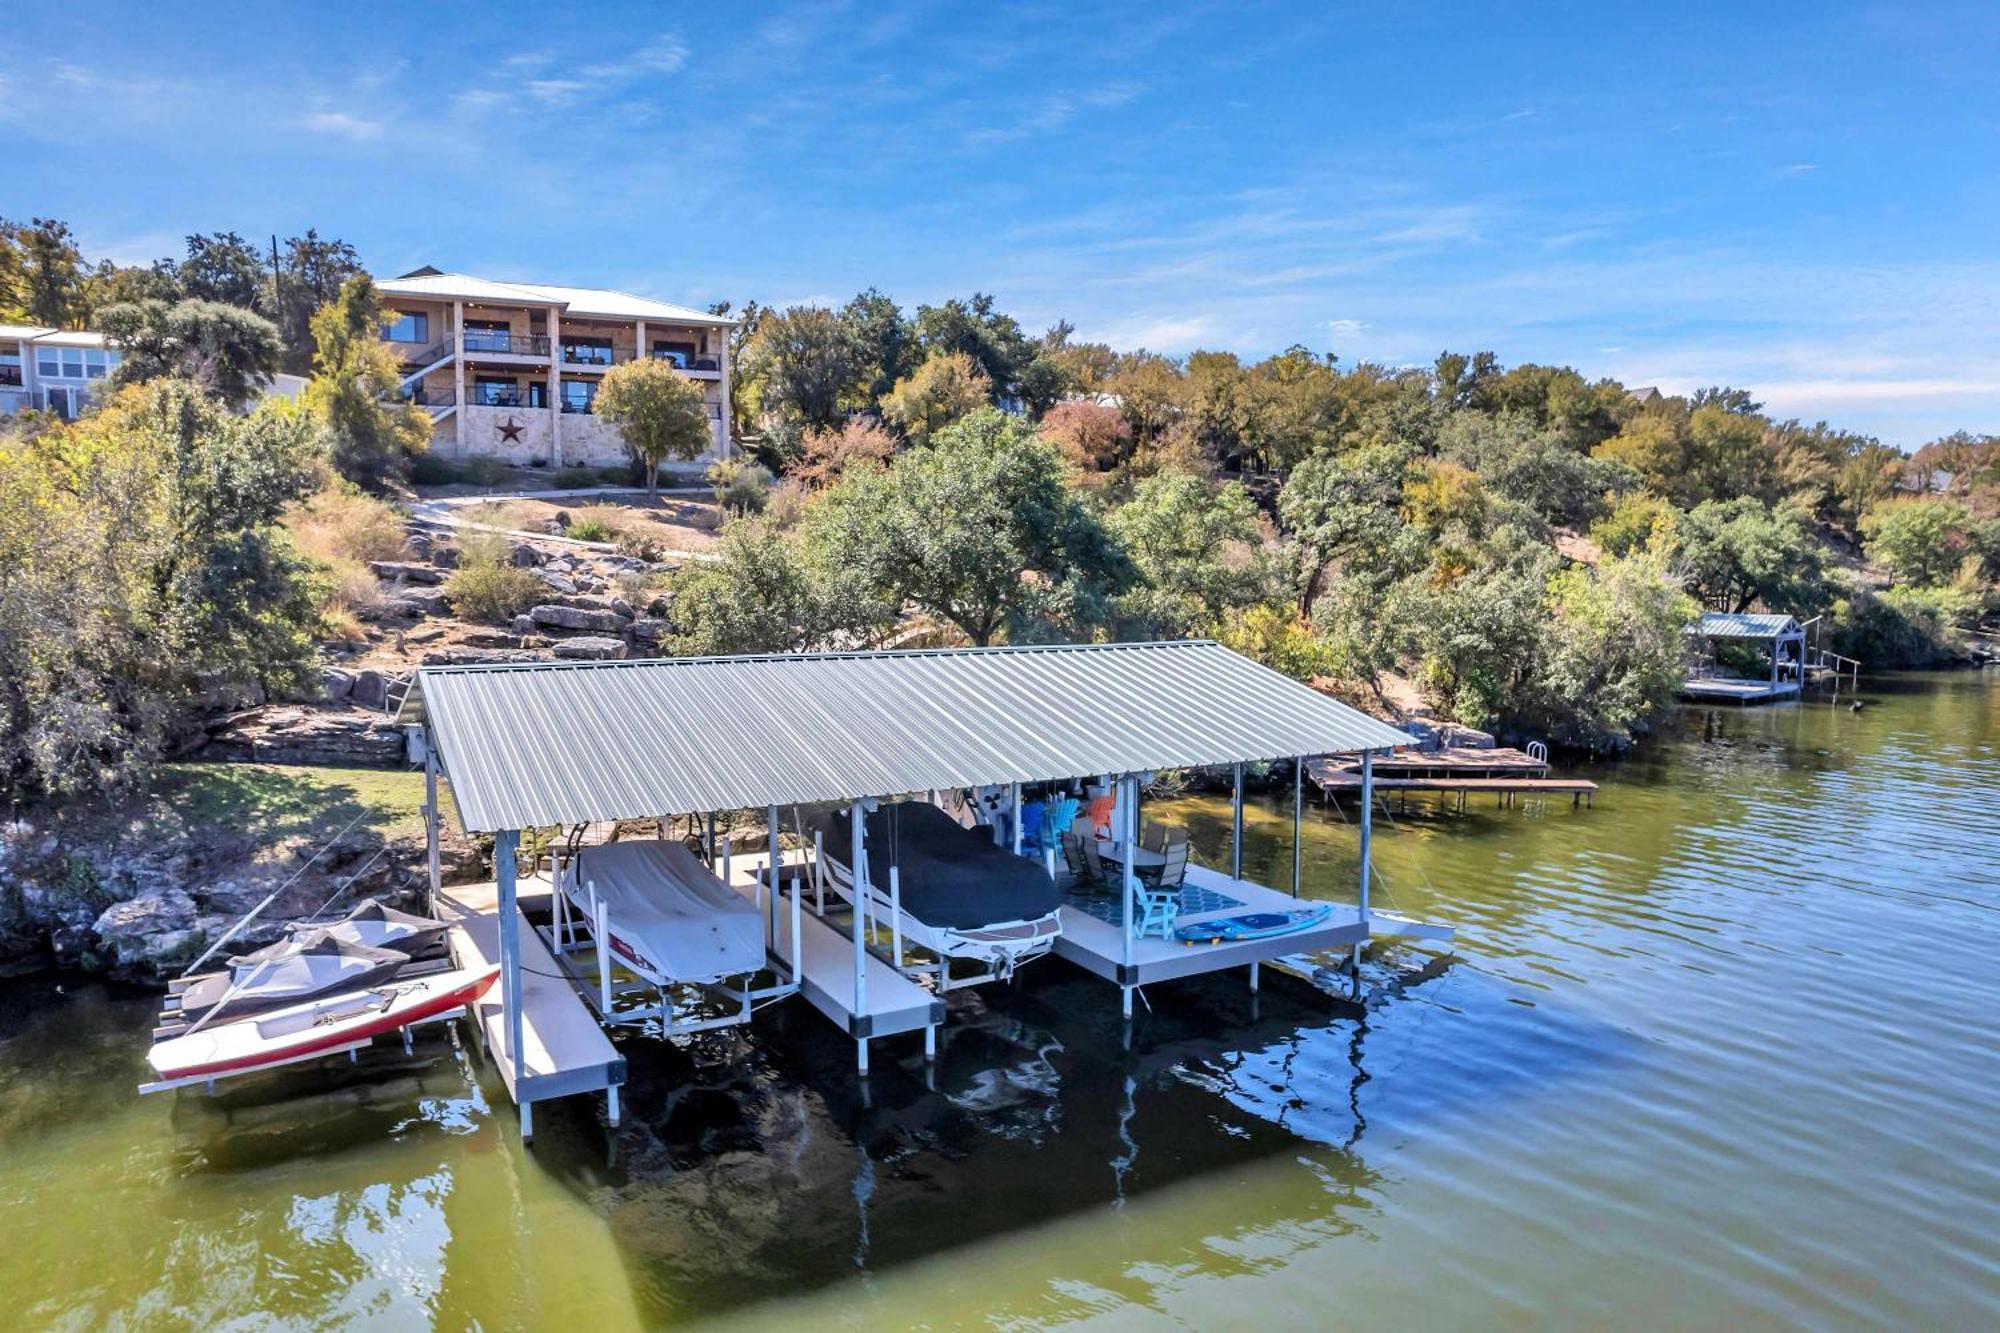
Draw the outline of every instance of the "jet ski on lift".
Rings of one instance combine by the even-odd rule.
[[[286,937],[263,949],[231,958],[223,970],[175,983],[148,1059],[163,1081],[141,1088],[149,1092],[365,1046],[372,1038],[451,1011],[479,998],[497,975],[497,968],[455,969],[444,943],[448,924],[367,902],[338,922],[290,927]]]

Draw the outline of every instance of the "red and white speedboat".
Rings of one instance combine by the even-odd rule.
[[[216,1024],[156,1043],[147,1059],[164,1084],[242,1074],[362,1045],[374,1038],[477,1001],[492,985],[500,971],[496,964],[386,982],[271,1011],[235,1022]]]

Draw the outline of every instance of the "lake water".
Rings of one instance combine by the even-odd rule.
[[[1125,1044],[1114,989],[1047,960],[1017,987],[955,1008],[932,1088],[912,1038],[879,1043],[871,1086],[856,1085],[850,1044],[805,1006],[787,1005],[685,1052],[635,1040],[625,1126],[607,1133],[592,1101],[541,1107],[535,1149],[525,1155],[489,1075],[436,1034],[411,1062],[385,1051],[357,1070],[320,1069],[219,1099],[134,1097],[151,1001],[98,987],[25,980],[0,986],[0,1284],[16,1327],[668,1326],[707,1321],[782,1328],[1090,1324],[1116,1328],[1332,1326],[1991,1327],[2000,1322],[2000,963],[2000,690],[1988,675],[1870,681],[1864,712],[1822,702],[1751,711],[1692,710],[1637,758],[1601,768],[1597,808],[1411,810],[1378,829],[1379,906],[1460,926],[1455,950],[1383,949],[1363,969],[1376,1000],[1364,1009],[1271,979],[1252,997],[1239,974],[1153,988]],[[1311,810],[1304,853],[1308,894],[1351,898],[1356,839],[1334,813]],[[1288,801],[1252,811],[1248,866],[1269,883],[1290,881]],[[1205,860],[1227,864],[1225,802],[1176,802]]]

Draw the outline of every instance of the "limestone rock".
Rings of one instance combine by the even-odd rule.
[[[330,701],[338,701],[346,699],[352,692],[355,681],[354,673],[337,668],[328,668],[322,671],[321,684],[323,697]]]
[[[671,621],[660,618],[648,617],[633,620],[627,627],[627,633],[636,642],[652,645],[660,643],[670,636],[672,629]]]
[[[108,907],[97,918],[92,929],[119,966],[129,968],[151,967],[168,958],[178,959],[196,937],[196,903],[180,888],[153,891]]]
[[[596,636],[580,636],[558,641],[552,646],[555,657],[576,660],[609,660],[623,658],[626,647],[622,639]]]
[[[369,569],[380,579],[387,582],[422,585],[435,585],[443,582],[444,572],[432,565],[398,561],[369,561]]]
[[[565,575],[553,572],[545,568],[534,571],[539,579],[553,591],[565,595],[572,595],[578,591],[576,583]]]
[[[533,546],[525,543],[516,543],[509,548],[509,560],[514,566],[524,568],[533,568],[542,564],[544,559],[543,554]]]
[[[609,634],[616,634],[622,630],[625,621],[612,611],[548,604],[532,607],[529,614],[535,624],[561,629]]]

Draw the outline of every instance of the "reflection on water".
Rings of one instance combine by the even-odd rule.
[[[1222,1326],[1351,1322],[1991,1325],[2000,1314],[2000,1156],[1990,1146],[2000,1075],[1991,1029],[2000,848],[2000,689],[1964,675],[1871,686],[1871,707],[1686,712],[1681,733],[1591,774],[1606,785],[1595,809],[1407,806],[1375,842],[1380,906],[1461,927],[1455,953],[1392,944],[1364,961],[1365,1003],[1235,974],[1154,987],[1128,1034],[1111,988],[1050,960],[1010,987],[958,994],[934,1071],[909,1041],[881,1043],[870,1082],[856,1082],[850,1043],[802,1005],[679,1048],[632,1041],[626,1124],[607,1132],[587,1102],[543,1108],[535,1153],[524,1158],[487,1074],[437,1035],[414,1061],[395,1051],[211,1099],[134,1099],[148,1001],[31,981],[0,988],[0,1280],[29,1324],[479,1324],[1036,1325],[1108,1316]],[[1301,851],[1309,896],[1351,897],[1356,837],[1336,810],[1313,809]],[[1287,798],[1250,810],[1247,872],[1288,884],[1293,850]],[[1189,827],[1198,856],[1227,864],[1227,805],[1193,797],[1149,809]]]

